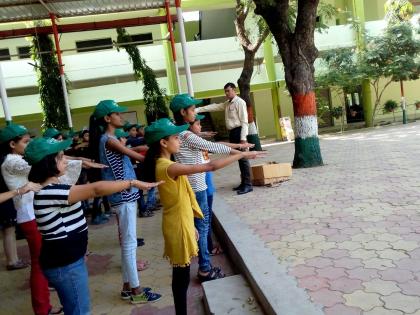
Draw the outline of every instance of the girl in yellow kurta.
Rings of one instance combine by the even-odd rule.
[[[179,164],[172,161],[172,155],[178,152],[180,147],[179,133],[188,129],[190,125],[176,126],[168,118],[161,118],[145,129],[145,139],[149,147],[145,161],[145,174],[147,181],[165,181],[158,187],[163,209],[163,218],[162,227],[165,244],[164,256],[168,258],[173,267],[172,289],[173,293],[176,315],[187,315],[187,294],[190,278],[190,268],[191,258],[198,255],[198,234],[194,226],[194,217],[203,218],[202,214],[186,175],[217,170],[243,158],[255,158],[261,154],[254,151],[233,155],[204,164],[190,165]]]

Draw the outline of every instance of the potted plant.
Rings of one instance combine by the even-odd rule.
[[[396,101],[392,100],[388,100],[384,103],[383,108],[383,112],[386,113],[391,113],[392,111],[394,121],[395,123],[395,109],[398,107],[398,103]]]
[[[338,106],[330,109],[330,112],[331,116],[338,120],[339,119],[341,118],[340,122],[341,126],[341,132],[343,132],[344,121],[343,108],[342,106]]]

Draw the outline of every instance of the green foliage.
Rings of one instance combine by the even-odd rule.
[[[156,119],[169,116],[168,109],[166,105],[166,101],[165,90],[159,87],[154,71],[149,67],[141,56],[138,47],[134,44],[126,44],[133,41],[130,35],[124,28],[117,28],[117,45],[118,52],[120,48],[125,49],[128,54],[133,67],[135,81],[143,80],[143,95],[146,108],[145,111],[148,123],[155,121]]]
[[[387,0],[384,6],[385,10],[385,18],[391,26],[403,22],[408,21],[412,16],[414,12],[414,7],[409,0]]]
[[[383,108],[383,112],[386,113],[390,113],[395,111],[396,108],[397,110],[398,104],[396,101],[392,100],[388,100],[384,103]]]
[[[55,51],[52,39],[46,34],[40,34],[32,38],[31,52],[32,50],[32,58],[35,62],[35,67],[38,78],[38,85],[40,96],[40,102],[43,112],[43,118],[42,129],[46,129],[52,127],[59,130],[68,129],[68,125],[63,90],[59,70],[59,66],[54,51]]]
[[[420,63],[419,59],[420,49],[420,41],[413,36],[413,26],[409,23],[402,23],[387,27],[383,36],[369,38],[366,48],[362,53],[361,57],[361,70],[367,78],[374,79],[382,77],[389,78],[393,81],[415,80],[419,78],[420,72]]]
[[[330,110],[331,116],[335,118],[336,119],[338,119],[343,116],[343,107],[341,106],[337,106],[339,107],[334,107]]]
[[[415,80],[419,78],[420,74],[420,41],[413,36],[413,26],[408,22],[404,22],[397,24],[388,26],[385,30],[384,34],[380,36],[367,38],[367,45],[361,52],[359,58],[359,71],[365,79],[368,79],[373,87],[375,94],[375,101],[372,118],[374,118],[382,97],[383,93],[392,81],[398,81]],[[380,87],[379,83],[382,78],[386,80]]]
[[[316,75],[316,83],[317,87],[322,88],[338,87],[342,89],[352,90],[354,87],[359,86],[363,76],[359,71],[357,63],[357,58],[354,50],[350,48],[341,48],[326,52],[323,56],[321,63],[324,70],[321,70],[319,74]]]

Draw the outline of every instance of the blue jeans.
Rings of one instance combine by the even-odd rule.
[[[194,218],[195,227],[198,231],[199,235],[198,245],[199,249],[199,257],[198,255],[199,263],[199,270],[203,272],[208,272],[211,268],[210,257],[208,249],[207,240],[209,228],[209,210],[207,200],[207,191],[201,191],[196,193],[195,191],[196,199],[202,211],[204,218],[202,219]]]
[[[150,189],[147,194],[146,208],[147,210],[151,210],[155,208],[156,204],[156,188],[154,187]]]
[[[90,315],[90,301],[88,281],[88,274],[84,257],[83,257],[76,261],[66,266],[48,269],[44,269],[43,272],[48,281],[49,285],[55,288],[59,297],[61,303],[64,309],[64,315]]]

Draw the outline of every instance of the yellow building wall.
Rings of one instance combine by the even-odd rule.
[[[375,118],[375,124],[384,121],[393,121],[393,114],[389,113],[383,114],[383,104],[388,100],[393,100],[400,103],[401,99],[400,86],[399,82],[392,82],[387,88],[384,92],[377,110]],[[409,119],[414,119],[414,117],[420,118],[420,111],[416,111],[414,104],[415,100],[420,100],[420,79],[415,81],[404,81],[404,89],[407,105],[407,113]],[[395,116],[397,121],[402,121],[402,112],[399,106],[395,112]],[[380,82],[380,90],[387,81],[383,79]],[[372,88],[372,105],[375,101],[374,91]]]
[[[270,137],[275,136],[276,132],[274,123],[274,119],[272,101],[271,90],[263,90],[259,91],[255,91],[252,96],[254,103],[256,115],[256,120],[258,127],[258,129],[260,136]]]

